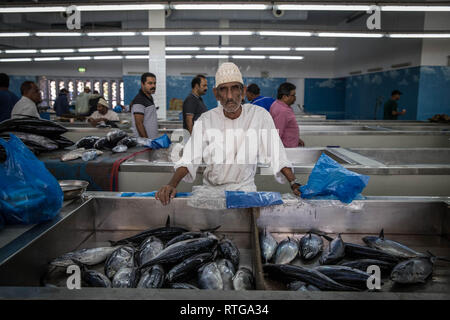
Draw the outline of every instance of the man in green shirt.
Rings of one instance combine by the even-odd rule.
[[[384,105],[384,115],[383,119],[386,120],[397,120],[398,115],[402,115],[406,114],[406,110],[404,109],[400,112],[397,111],[398,106],[397,102],[400,98],[401,92],[397,90],[394,90],[391,95],[391,97]]]

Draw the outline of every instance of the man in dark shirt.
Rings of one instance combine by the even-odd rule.
[[[391,98],[385,103],[384,108],[384,115],[383,119],[386,120],[397,120],[398,115],[402,115],[406,114],[406,110],[404,109],[400,112],[397,111],[398,106],[397,102],[400,98],[401,92],[397,90],[394,90],[391,94]]]
[[[201,97],[206,94],[207,90],[207,79],[202,75],[198,75],[192,80],[191,84],[192,90],[188,97],[184,100],[182,108],[183,108],[183,128],[187,130],[192,134],[192,130],[194,123],[200,116],[200,115],[208,110]]]
[[[8,90],[9,88],[9,76],[4,73],[0,73],[0,122],[11,118],[11,112],[15,104],[18,102],[19,98],[15,94]]]
[[[59,93],[58,97],[55,101],[54,106],[53,106],[57,116],[70,115],[68,97],[67,98],[68,91],[64,88],[62,88]]]

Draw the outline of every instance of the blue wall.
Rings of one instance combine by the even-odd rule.
[[[305,95],[304,100],[305,112],[316,114],[326,114],[328,119],[343,119],[345,115],[345,104],[346,82],[346,78],[339,78],[337,79],[305,79]]]
[[[420,69],[420,85],[419,90],[417,120],[426,120],[436,114],[440,114],[444,113],[450,116],[450,67],[442,66],[422,66]]]
[[[26,81],[30,81],[37,82],[37,77],[33,76],[20,76],[10,75],[10,81],[9,90],[11,91],[15,94],[20,98],[22,95],[20,91],[21,84]]]

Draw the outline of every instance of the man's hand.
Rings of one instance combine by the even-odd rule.
[[[294,184],[292,187],[293,192],[296,196],[300,196],[301,194],[301,193],[299,189],[300,185],[298,184]]]
[[[175,197],[176,193],[176,188],[170,185],[165,185],[156,193],[155,198],[155,199],[160,200],[163,205],[165,205],[169,204],[170,200]]]
[[[401,115],[407,114],[406,113],[406,109],[403,109],[401,113]]]
[[[305,145],[304,141],[303,140],[299,138],[299,142],[298,146],[300,147],[304,147]]]

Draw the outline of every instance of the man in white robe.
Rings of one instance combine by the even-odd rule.
[[[202,114],[194,124],[192,135],[183,149],[183,156],[175,165],[175,173],[169,183],[161,188],[156,195],[156,199],[158,199],[166,206],[175,195],[177,186],[182,179],[187,183],[195,181],[196,172],[200,164],[205,163],[206,167],[203,174],[203,183],[205,187],[227,190],[256,191],[254,180],[258,163],[268,164],[277,181],[281,183],[288,181],[295,195],[300,195],[299,188],[300,184],[295,178],[290,161],[287,158],[283,144],[280,139],[272,118],[269,113],[260,107],[249,104],[242,105],[242,100],[245,95],[246,88],[243,83],[242,76],[238,68],[235,64],[227,62],[221,65],[216,74],[216,84],[213,90],[216,98],[220,103],[218,107]]]

